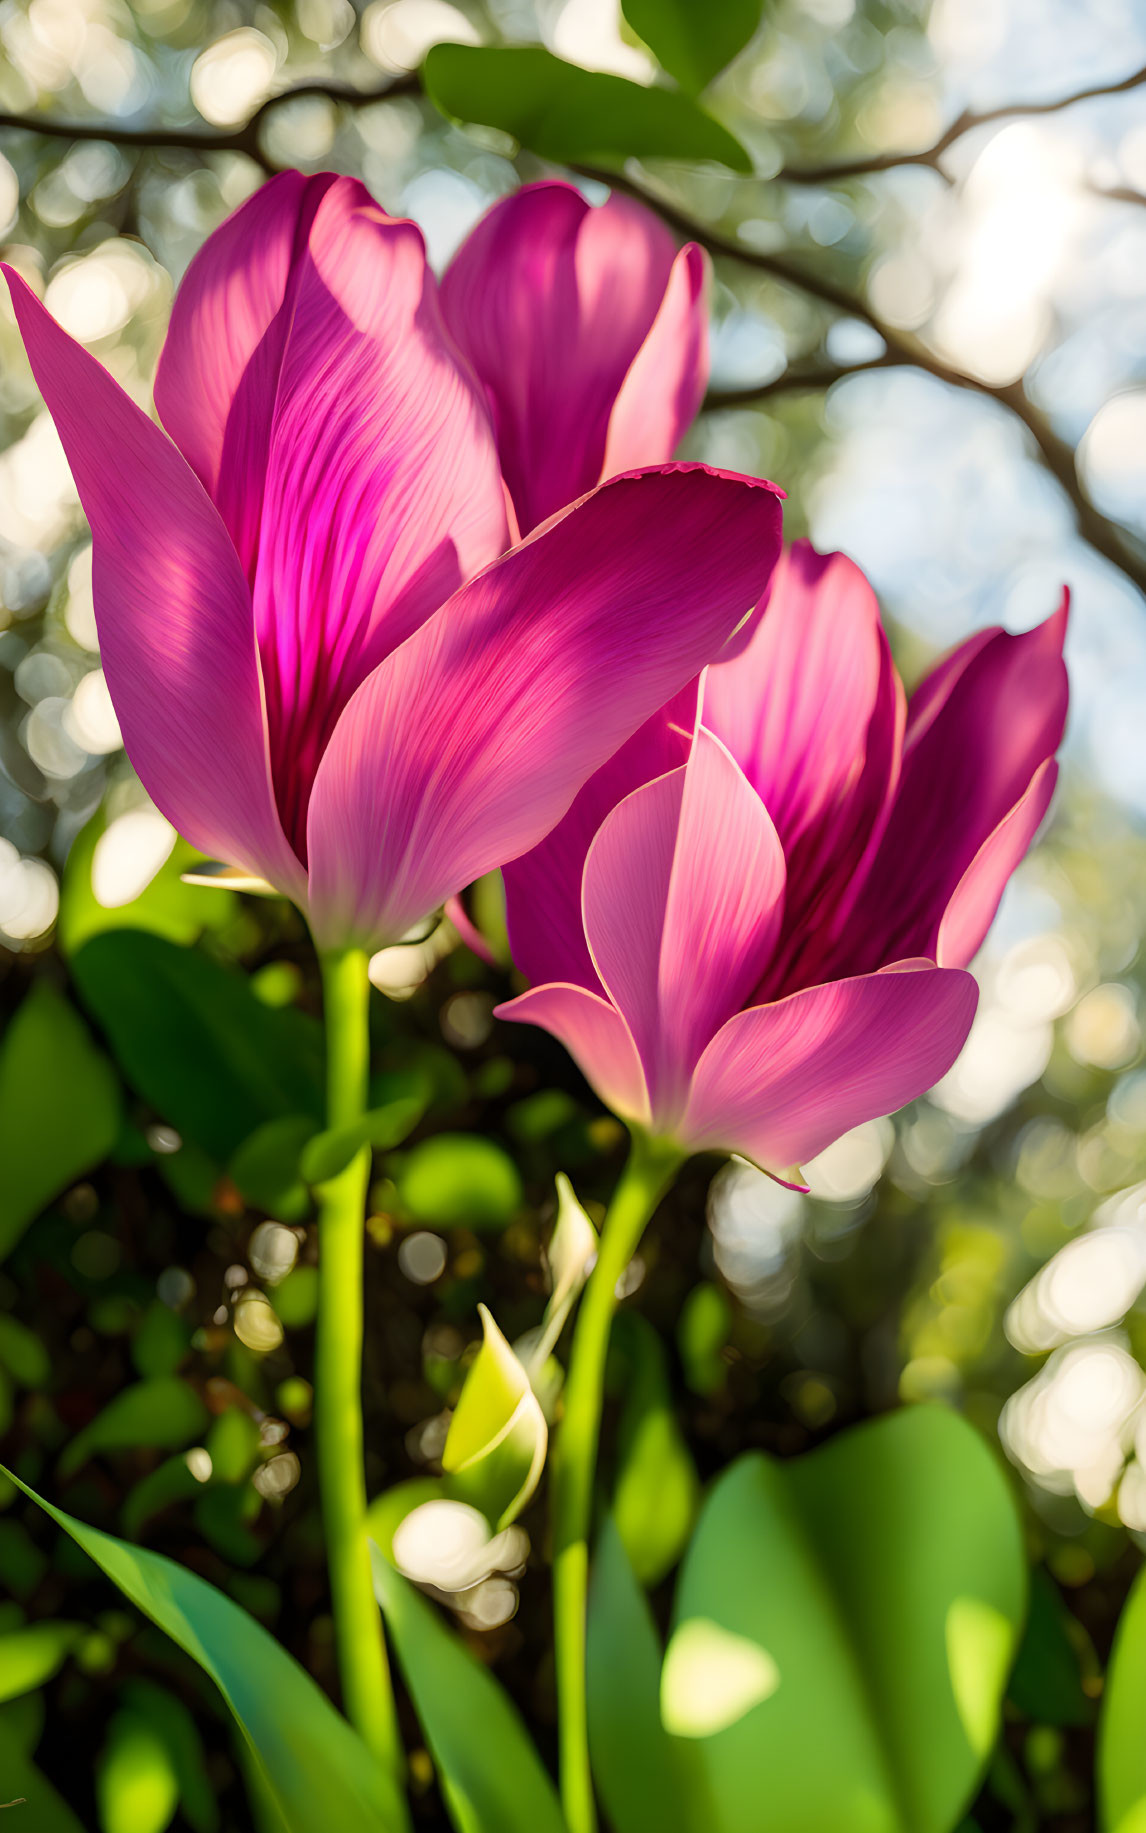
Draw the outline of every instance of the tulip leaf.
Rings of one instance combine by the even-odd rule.
[[[48,981],[40,981],[32,988],[7,1026],[0,1050],[0,1258],[7,1255],[42,1209],[79,1177],[99,1163],[113,1147],[120,1129],[120,1089],[112,1066],[94,1044],[79,1014]]]
[[[651,1609],[631,1567],[620,1535],[611,1519],[606,1519],[596,1545],[589,1599],[587,1658],[588,1712],[593,1773],[615,1833],[694,1833],[687,1800],[689,1777],[677,1745],[662,1726],[659,1702],[662,1652]]]
[[[3,1803],[20,1802],[21,1806],[13,1809],[18,1833],[21,1828],[27,1833],[86,1833],[82,1824],[31,1759],[12,1728],[0,1717],[0,1787]]]
[[[320,1024],[295,1008],[269,1006],[258,998],[243,975],[221,966],[196,950],[183,948],[159,936],[135,931],[109,931],[89,939],[73,958],[72,971],[83,1002],[104,1031],[127,1081],[182,1135],[223,1164],[265,1120],[309,1113],[320,1124],[323,1110],[323,1044]]]
[[[152,808],[134,809],[109,821],[102,807],[78,834],[68,854],[61,885],[57,938],[61,953],[68,959],[91,937],[106,930],[146,930],[180,944],[191,944],[206,930],[219,929],[234,917],[238,902],[230,892],[195,888],[181,881],[181,874],[199,860],[195,849],[173,831],[162,815]]]
[[[253,1618],[210,1584],[166,1557],[129,1545],[78,1521],[43,1500],[17,1478],[11,1480],[69,1534],[135,1606],[189,1654],[218,1686],[250,1749],[253,1765],[286,1833],[327,1833],[332,1824],[342,1833],[408,1833],[408,1814],[394,1782],[302,1668]]]
[[[676,1418],[662,1343],[654,1328],[640,1314],[628,1313],[617,1319],[613,1338],[628,1367],[618,1439],[618,1468],[612,1503],[613,1519],[636,1577],[648,1588],[657,1585],[682,1554],[695,1520],[700,1487],[695,1465]]]
[[[515,1163],[499,1145],[479,1135],[443,1133],[420,1142],[409,1152],[397,1174],[398,1191],[407,1209],[417,1220],[436,1226],[461,1226],[476,1230],[504,1228],[524,1201],[521,1180]]]
[[[440,1777],[444,1800],[457,1833],[567,1833],[556,1791],[512,1702],[496,1679],[446,1627],[436,1610],[390,1565],[376,1546],[372,1550],[375,1586],[398,1662]]]
[[[308,1184],[317,1185],[335,1177],[346,1168],[364,1146],[381,1151],[392,1149],[402,1141],[417,1124],[426,1108],[424,1099],[413,1096],[401,1098],[369,1112],[349,1125],[320,1132],[304,1146],[299,1163],[300,1174]]]
[[[192,1387],[174,1375],[146,1379],[121,1390],[67,1445],[60,1459],[60,1474],[65,1478],[74,1474],[93,1454],[143,1447],[173,1451],[190,1444],[206,1429],[209,1415],[202,1400]]]
[[[1097,1762],[1099,1809],[1098,1824],[1102,1833],[1141,1833],[1146,1824],[1146,1573],[1143,1569],[1136,1577],[1119,1620],[1107,1674],[1099,1726]]]
[[[442,1456],[450,1496],[480,1510],[499,1532],[511,1524],[535,1490],[545,1461],[548,1433],[544,1414],[533,1391],[528,1374],[485,1306],[479,1306],[484,1331],[483,1344],[470,1368],[452,1418]]]
[[[1003,1691],[1024,1615],[1026,1577],[1019,1523],[1004,1477],[978,1434],[959,1417],[941,1408],[915,1407],[851,1431],[788,1463],[751,1453],[722,1474],[707,1499],[678,1581],[673,1635],[662,1678],[662,1720],[668,1714],[704,1805],[697,1822],[708,1833],[744,1833],[762,1797],[784,1833],[949,1833],[968,1804],[997,1736]],[[823,1726],[831,1725],[832,1761],[823,1761]]]
[[[623,17],[654,53],[661,65],[691,94],[697,94],[745,47],[760,25],[764,0],[707,0],[702,7],[693,0],[622,0]]]
[[[646,87],[616,75],[590,71],[566,62],[541,47],[481,47],[440,43],[429,50],[421,73],[428,96],[446,117],[499,128],[542,157],[559,162],[619,165],[631,157],[715,161],[742,173],[751,171],[751,161],[738,140],[686,96],[664,88]]]

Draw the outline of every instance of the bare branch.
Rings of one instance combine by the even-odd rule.
[[[784,393],[816,393],[825,391],[837,382],[858,374],[899,366],[899,358],[886,354],[849,365],[829,365],[814,369],[789,369],[763,384],[735,389],[709,389],[703,404],[705,410],[725,410],[755,406],[772,396]]]
[[[942,173],[941,159],[954,143],[972,131],[998,121],[1043,116],[1061,111],[1083,101],[1127,92],[1146,84],[1146,66],[1126,77],[1111,83],[1091,86],[1052,101],[1007,104],[981,112],[963,111],[929,147],[912,152],[896,152],[858,157],[852,160],[815,166],[784,167],[776,175],[776,181],[804,185],[826,185],[861,176],[868,176],[907,166],[927,166]]]
[[[1103,200],[1146,208],[1146,193],[1130,187],[1105,187],[1092,183],[1088,188],[1091,194]]]

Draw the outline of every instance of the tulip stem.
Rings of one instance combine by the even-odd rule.
[[[319,1481],[339,1670],[345,1714],[392,1774],[400,1774],[403,1760],[379,1609],[375,1599],[366,1524],[362,1398],[364,1216],[370,1166],[370,1152],[363,1147],[343,1170],[319,1187],[319,1269],[315,1365],[315,1417]],[[327,1121],[330,1128],[347,1127],[367,1110],[369,1069],[369,984],[365,951],[345,948],[321,956],[327,1048]]]
[[[561,1793],[568,1833],[595,1833],[597,1822],[589,1759],[586,1678],[587,1603],[591,1517],[608,1345],[616,1303],[616,1289],[656,1208],[686,1157],[674,1144],[649,1138],[634,1128],[632,1150],[604,1221],[597,1260],[579,1307],[565,1385],[563,1418],[555,1442],[552,1472],[552,1506],[554,1537],[554,1617]]]

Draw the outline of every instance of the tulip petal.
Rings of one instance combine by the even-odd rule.
[[[93,532],[95,605],[103,666],[129,756],[156,805],[194,846],[264,878],[302,903],[306,877],[281,828],[271,787],[266,729],[250,595],[232,544],[207,494],[177,449],[95,360],[60,328],[17,274],[6,269],[16,314],[36,380],[55,421]]]
[[[534,988],[495,1009],[495,1016],[506,1021],[534,1024],[561,1040],[604,1104],[623,1118],[644,1124],[649,1117],[648,1101],[638,1053],[625,1022],[616,1009],[599,996],[575,985],[552,984]]]
[[[352,933],[375,946],[396,938],[455,891],[537,843],[564,814],[581,784],[717,650],[762,590],[779,550],[779,502],[769,486],[699,466],[674,465],[609,481],[465,586],[366,680],[342,715],[316,777],[310,812],[311,910],[320,930]]]
[[[883,961],[913,954],[935,958],[939,929],[950,901],[981,848],[1027,791],[1037,770],[1058,748],[1065,722],[1069,686],[1062,654],[1068,603],[1066,596],[1059,610],[1041,625],[1017,636],[995,631],[985,643],[980,634],[939,666],[939,683],[923,683],[923,713],[909,713],[900,781],[884,834],[851,919],[848,959],[853,970],[878,967]]]
[[[539,844],[504,868],[507,924],[513,961],[533,985],[557,981],[571,982],[598,992],[603,990],[586,941],[581,913],[581,892],[586,854],[605,817],[631,791],[686,763],[696,722],[697,682],[693,682],[649,720],[585,783],[565,816]]]
[[[732,1017],[709,1045],[699,1063],[678,1138],[692,1150],[735,1150],[764,1168],[781,1171],[807,1161],[852,1127],[897,1109],[925,1092],[951,1067],[969,1032],[979,994],[974,979],[964,971],[908,962],[873,974],[808,988],[774,1004],[751,1008]]]
[[[644,1067],[655,1123],[665,1130],[678,1118],[694,1066],[713,1034],[744,1002],[759,981],[779,929],[785,884],[784,856],[770,816],[727,749],[702,727],[698,731],[687,765],[633,792],[611,812],[595,838],[586,858],[582,904],[586,936],[602,982],[628,1024]]]
[[[1007,881],[1028,850],[1049,807],[1057,781],[1058,765],[1050,758],[1036,772],[1026,792],[987,838],[961,879],[946,910],[939,928],[936,958],[941,966],[960,967],[968,965],[981,945],[994,918]]]
[[[674,262],[673,238],[652,213],[619,194],[593,208],[573,186],[555,181],[526,186],[494,206],[465,241],[442,280],[442,305],[447,324],[489,394],[505,477],[524,533],[593,487],[602,476],[614,404],[664,302]],[[670,424],[703,385],[704,343],[696,322],[695,275],[691,261],[680,273],[652,354],[634,380],[617,432],[619,465],[626,447],[639,451],[641,464],[668,459],[679,435]],[[652,430],[637,448],[634,422],[657,380],[671,392],[671,410],[656,406],[656,439],[671,441],[653,450]]]
[[[604,476],[669,459],[698,413],[708,379],[707,259],[700,248],[690,243],[676,255],[663,299],[652,326],[639,349],[619,391],[609,422],[603,470]]]

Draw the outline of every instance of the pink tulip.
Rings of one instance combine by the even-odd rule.
[[[504,490],[487,400],[449,335],[417,227],[388,218],[355,180],[286,173],[261,189],[204,245],[179,291],[155,389],[167,437],[52,319],[17,275],[8,276],[28,355],[63,442],[93,531],[95,604],[104,668],[129,755],[156,804],[195,846],[273,884],[305,909],[321,947],[393,942],[474,878],[535,844],[565,811],[582,782],[723,644],[765,588],[779,550],[779,501],[774,487],[699,466],[667,465],[595,485],[598,473],[576,472],[582,498],[510,551]]]
[[[1008,878],[1028,848],[1052,797],[1068,696],[1062,649],[1067,606],[1026,635],[983,630],[938,664],[906,705],[870,586],[852,562],[796,543],[778,566],[767,611],[740,655],[722,661],[651,720],[587,783],[556,830],[506,872],[511,946],[533,989],[498,1009],[502,1017],[542,1025],[564,1042],[604,1101],[624,1117],[691,1150],[734,1150],[779,1175],[807,1161],[847,1129],[916,1098],[948,1070],[969,1033],[978,993],[966,966],[985,936]]]

